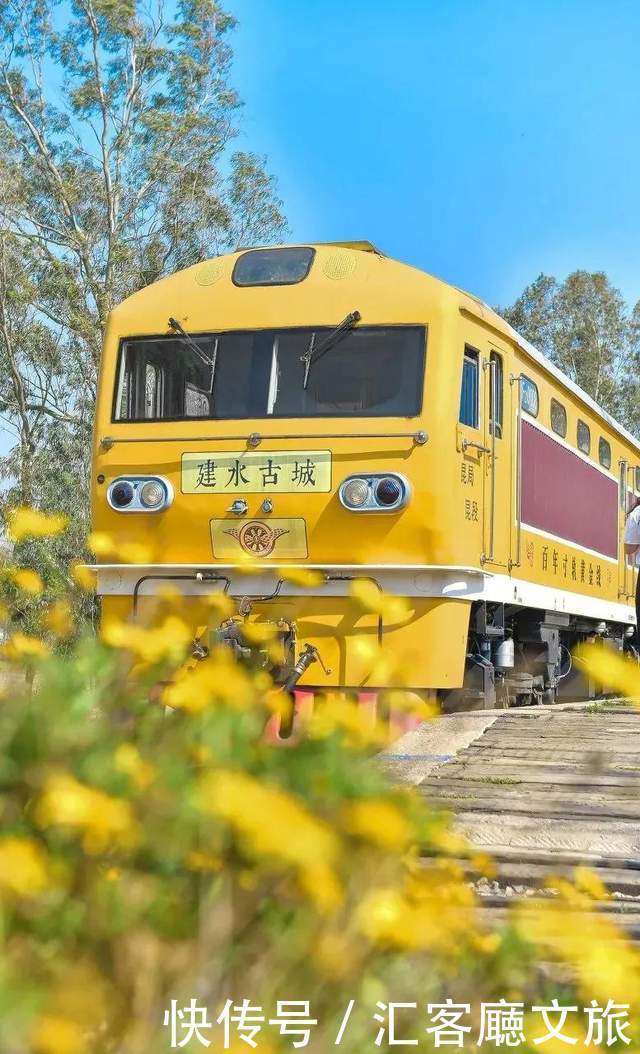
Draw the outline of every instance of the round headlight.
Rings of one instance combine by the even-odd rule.
[[[148,508],[157,508],[165,502],[166,498],[166,492],[164,487],[160,482],[153,480],[149,480],[142,485],[139,494],[141,504]]]
[[[376,501],[380,504],[386,506],[392,506],[398,502],[402,493],[402,489],[398,480],[389,477],[381,479],[377,484],[375,490]]]
[[[120,481],[113,485],[110,492],[110,499],[112,504],[117,508],[124,508],[131,504],[134,497],[134,489],[131,483],[127,481]]]
[[[366,480],[358,478],[354,478],[345,483],[342,489],[342,499],[347,507],[358,508],[365,504],[369,495],[369,488]]]

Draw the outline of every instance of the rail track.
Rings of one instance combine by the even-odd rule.
[[[496,867],[492,879],[475,874],[469,861],[460,860],[480,899],[481,910],[490,922],[502,922],[512,904],[557,897],[557,878],[573,878],[577,867],[588,866],[608,889],[608,898],[593,902],[591,910],[612,918],[634,943],[640,943],[640,713],[613,701],[566,709],[549,707],[500,712],[463,750],[435,765],[417,784],[419,791],[434,805],[454,813],[456,826],[477,849],[490,855]],[[581,922],[577,912],[573,923]]]

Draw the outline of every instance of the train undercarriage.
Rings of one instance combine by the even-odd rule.
[[[588,641],[636,656],[635,629],[627,625],[594,620],[564,612],[537,610],[509,604],[478,601],[472,607],[463,687],[440,693],[440,700],[445,712],[543,704],[596,697],[599,689],[587,676],[572,654],[577,644]]]

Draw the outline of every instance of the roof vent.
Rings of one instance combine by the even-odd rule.
[[[195,279],[196,283],[202,286],[209,286],[215,283],[222,277],[223,271],[223,266],[222,261],[218,259],[214,259],[204,263],[195,271]]]
[[[336,251],[327,256],[322,263],[322,269],[325,276],[333,280],[341,280],[350,277],[355,271],[357,264],[357,259],[354,253]]]

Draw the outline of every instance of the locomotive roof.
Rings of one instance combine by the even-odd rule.
[[[602,418],[615,431],[640,453],[640,440],[630,432],[618,421],[598,404],[594,399],[569,377],[546,356],[520,334],[501,316],[497,312],[478,297],[456,286],[446,283],[427,272],[421,272],[434,280],[456,290],[466,300],[459,307],[474,315],[504,335],[530,358],[540,365],[548,373],[560,382],[583,402],[588,407]],[[372,246],[369,250],[384,255]]]

